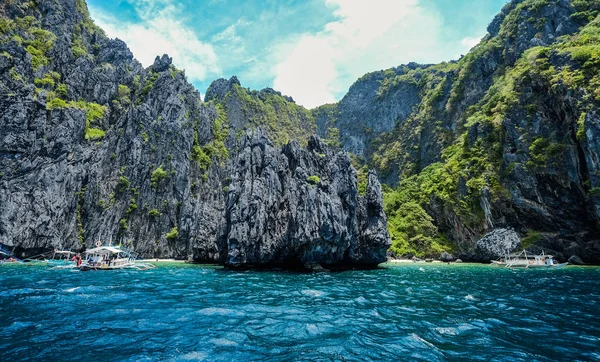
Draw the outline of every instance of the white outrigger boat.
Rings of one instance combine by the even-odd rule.
[[[48,265],[53,266],[65,266],[74,264],[73,257],[78,253],[64,250],[54,250],[52,257],[48,258],[44,260]]]
[[[111,270],[124,269],[145,270],[155,268],[154,265],[146,263],[136,263],[136,261],[138,254],[128,249],[118,246],[103,246],[101,242],[97,242],[96,247],[85,252],[85,258],[79,262],[77,267],[82,271],[95,270]]]
[[[510,254],[498,260],[491,260],[492,265],[509,268],[558,268],[565,267],[569,263],[558,263],[554,258],[554,256],[543,253],[539,255],[528,254],[526,250],[516,254]]]
[[[42,254],[35,256],[29,258],[24,260],[29,265],[46,265],[54,267],[75,267],[74,256],[78,254],[72,251],[62,250],[55,249],[55,250]]]

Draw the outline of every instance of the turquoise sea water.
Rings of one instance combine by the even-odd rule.
[[[380,270],[306,274],[278,272],[231,272],[215,267],[180,265],[163,265],[150,271],[103,271],[89,272],[50,270],[44,267],[0,266],[0,359],[4,361],[21,360],[62,360],[112,361],[163,360],[260,361],[302,360],[321,361],[415,360],[430,361],[459,360],[508,361],[600,360],[600,268],[568,268],[557,270],[505,270],[483,265],[388,265]]]

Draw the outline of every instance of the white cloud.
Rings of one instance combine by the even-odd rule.
[[[240,30],[243,32],[250,23],[242,18],[237,21],[236,23],[229,26],[219,33],[215,34],[211,39],[211,43],[219,54],[220,66],[226,68],[238,66],[252,61],[252,57],[248,56],[244,40],[239,34]]]
[[[460,42],[461,45],[464,46],[467,51],[476,46],[480,42],[483,37],[484,36],[480,36],[478,37],[467,37],[463,38]]]
[[[90,11],[96,23],[105,30],[108,36],[119,38],[125,42],[139,61],[145,66],[151,65],[157,55],[167,54],[173,58],[173,62],[178,68],[185,69],[187,76],[192,80],[204,81],[209,77],[215,77],[221,73],[216,54],[212,45],[200,41],[192,30],[187,27],[180,21],[181,15],[179,9],[168,0],[134,0],[134,4],[141,19],[141,23],[126,22],[109,15],[94,7],[90,7]]]
[[[449,41],[443,29],[443,17],[433,8],[425,8],[421,0],[323,0],[336,18],[316,33],[260,33],[261,24],[275,22],[269,12],[263,12],[258,20],[251,14],[246,14],[251,22],[243,18],[227,25],[209,38],[201,40],[185,22],[191,13],[182,10],[186,3],[176,0],[129,0],[140,17],[134,22],[104,13],[99,8],[89,7],[92,16],[108,35],[125,41],[136,57],[145,66],[151,65],[157,55],[169,54],[177,67],[184,69],[191,81],[205,83],[222,76],[238,75],[242,81],[261,87],[272,81],[272,87],[294,98],[298,103],[310,108],[335,101],[346,92],[349,86],[365,73],[380,69],[385,69],[409,62],[434,63],[464,54],[480,40],[477,36]],[[209,0],[216,3],[224,0]]]
[[[327,5],[331,7],[338,19],[327,24],[322,31],[316,34],[306,34],[291,41],[293,45],[284,58],[275,68],[274,88],[292,96],[299,103],[309,108],[334,101],[336,95],[345,91],[357,78],[370,71],[387,68],[411,61],[424,62],[435,62],[444,60],[448,45],[443,43],[440,39],[442,21],[439,15],[420,6],[419,0],[326,0]]]
[[[298,103],[309,107],[335,101],[333,83],[337,76],[335,59],[337,58],[336,49],[329,44],[328,39],[316,36],[303,36],[298,42],[287,58],[274,68],[276,76],[272,84],[274,88],[292,96]]]

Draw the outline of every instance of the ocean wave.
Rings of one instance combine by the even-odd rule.
[[[564,269],[570,281],[553,283],[551,288],[545,287],[554,277],[549,274],[505,271],[482,266],[421,266],[407,265],[380,270],[321,274],[304,274],[259,272],[225,273],[199,267],[158,268],[151,273],[78,273],[32,268],[13,275],[0,267],[0,349],[18,354],[23,359],[68,360],[82,357],[82,351],[95,351],[92,359],[147,360],[252,360],[268,361],[291,360],[461,360],[475,357],[482,360],[595,360],[600,354],[600,299],[595,297],[600,289],[600,274],[594,269]],[[537,274],[546,280],[532,283]]]

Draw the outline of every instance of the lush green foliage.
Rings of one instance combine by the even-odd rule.
[[[430,203],[432,197],[456,213],[467,226],[478,226],[484,219],[484,214],[479,201],[484,187],[489,188],[493,197],[503,197],[505,192],[498,181],[497,161],[493,162],[488,148],[481,139],[471,148],[464,139],[458,144],[448,148],[444,153],[444,162],[432,164],[424,169],[421,173],[403,179],[395,190],[387,190],[384,196],[384,201],[393,243],[392,251],[400,255],[413,254],[421,257],[423,253],[430,256],[438,256],[441,251],[452,251],[453,249],[444,237],[433,226],[433,221],[423,208]],[[464,186],[464,195],[459,192],[461,182]],[[412,224],[417,225],[415,229],[408,228]]]
[[[34,70],[38,69],[49,64],[48,53],[53,46],[57,37],[52,33],[39,27],[39,21],[30,15],[12,20],[8,19],[0,19],[0,43],[7,42],[13,40],[22,45],[31,56],[31,63]]]
[[[41,67],[49,64],[49,59],[47,55],[49,51],[52,47],[56,37],[54,34],[45,30],[37,28],[35,28],[30,32],[33,36],[33,40],[25,40],[23,45],[26,45],[26,50],[31,54],[32,58],[32,65],[35,71]]]
[[[383,72],[384,77],[377,92],[377,97],[382,98],[388,96],[390,92],[402,86],[413,87],[418,89],[425,93],[430,89],[438,85],[448,73],[458,70],[458,64],[454,62],[445,62],[436,65],[426,66],[421,66],[414,69],[406,66],[401,66],[397,68],[387,70]],[[440,94],[438,88],[436,97],[432,97],[434,102]]]
[[[395,208],[392,200],[390,204],[386,203],[386,210],[388,217],[388,228],[392,241],[392,245],[389,250],[395,257],[439,257],[442,252],[451,252],[455,249],[442,234],[440,234],[434,224],[432,219],[419,204],[409,201]]]
[[[245,118],[249,120],[253,126],[261,126],[265,128],[269,135],[271,140],[277,145],[282,145],[287,143],[292,140],[298,140],[301,144],[306,145],[309,136],[315,132],[315,127],[314,118],[311,112],[280,95],[274,92],[256,91],[251,91],[236,84],[233,88],[225,97],[224,105],[230,102],[239,102],[242,111]]]
[[[549,162],[559,157],[565,149],[564,145],[553,143],[548,139],[541,137],[537,137],[531,144],[529,148],[530,154],[530,161],[527,162],[527,166],[533,169],[535,169],[549,166]]]
[[[129,87],[125,85],[119,83],[116,98],[112,102],[115,108],[121,111],[127,108],[131,103],[131,91]]]
[[[91,35],[99,35],[102,37],[106,36],[104,32],[101,28],[97,26],[91,18],[85,0],[76,0],[76,8],[77,12],[81,14],[83,18],[83,22],[79,25],[84,29]]]
[[[124,218],[123,218],[119,220],[119,225],[121,230],[127,230],[128,228],[128,219]]]
[[[78,101],[71,101],[67,102],[62,99],[54,97],[52,93],[50,98],[46,103],[46,109],[51,111],[56,109],[75,108],[85,111],[86,115],[86,121],[85,138],[90,141],[102,139],[105,135],[105,131],[99,128],[93,128],[91,125],[99,121],[103,118],[106,111],[106,107],[92,102],[86,102],[82,100]]]
[[[55,87],[55,83],[60,81],[61,77],[59,73],[55,72],[49,72],[45,74],[43,78],[38,78],[34,79],[34,82],[36,86],[49,88],[51,89]]]
[[[217,117],[213,121],[211,129],[213,136],[213,140],[209,144],[205,150],[209,157],[215,157],[222,160],[226,159],[229,155],[224,143],[226,138],[228,134],[229,126],[226,109],[221,105],[217,104],[215,107],[217,112]]]
[[[148,212],[148,216],[153,217],[157,217],[162,215],[162,213],[161,213],[155,208],[153,209],[152,209]]]
[[[213,121],[211,129],[213,138],[210,142],[203,146],[200,145],[197,132],[195,132],[194,142],[190,158],[196,161],[201,171],[205,171],[210,167],[213,158],[222,161],[228,158],[229,154],[225,144],[225,140],[228,134],[229,128],[227,114],[224,107],[220,104],[216,104],[215,108],[217,113],[217,115]]]
[[[55,97],[52,101],[53,103],[59,102],[60,107],[56,106],[56,104],[51,107],[47,105],[47,109],[62,108],[75,108],[80,109],[86,112],[86,118],[85,139],[89,141],[95,141],[104,138],[105,134],[104,129],[92,127],[93,124],[99,121],[103,118],[106,111],[106,107],[92,102],[86,102],[82,100],[76,101],[65,102]]]
[[[327,136],[324,142],[331,147],[340,148],[342,147],[342,143],[340,139],[340,132],[338,128],[333,127],[329,127],[327,130]]]
[[[155,72],[151,71],[150,71],[146,77],[144,86],[138,98],[138,103],[140,103],[147,96],[150,91],[154,86],[154,84],[158,78],[159,74]]]
[[[159,183],[163,180],[167,178],[168,176],[167,172],[163,169],[162,165],[157,168],[151,173],[151,185],[156,188]]]
[[[582,112],[578,120],[577,125],[577,132],[576,134],[577,140],[581,141],[585,141],[585,136],[586,138],[585,131],[585,120],[587,115],[586,112]]]
[[[358,191],[360,195],[365,195],[368,182],[368,169],[366,165],[365,165],[361,168],[357,168],[357,171]]]
[[[204,148],[196,144],[194,144],[192,149],[191,158],[196,161],[201,171],[205,171],[210,167],[211,163],[211,159],[204,150]],[[195,139],[197,140],[197,132],[196,135]]]
[[[124,191],[128,189],[130,185],[130,181],[129,180],[125,175],[121,175],[119,178],[119,181],[117,186],[119,190],[120,191]]]
[[[588,22],[594,20],[600,13],[600,0],[572,0],[572,5],[576,8],[577,12],[571,16],[573,18],[583,22]]]
[[[71,49],[74,57],[77,58],[83,57],[87,55],[88,53],[86,48],[81,37],[74,37],[71,43]]]
[[[321,181],[319,177],[315,175],[312,175],[307,178],[307,182],[313,185],[316,185],[320,183]]]
[[[500,36],[506,38],[514,38],[517,34],[519,25],[525,12],[530,18],[537,19],[542,19],[540,11],[549,4],[549,0],[528,0],[520,3],[511,11],[507,14],[500,28]]]
[[[178,229],[177,227],[173,227],[165,236],[166,239],[169,240],[173,240],[177,239],[178,235]]]
[[[101,129],[89,127],[90,128],[86,128],[85,135],[85,139],[89,141],[93,141],[102,139],[105,135],[105,131],[101,130]]]
[[[46,103],[46,109],[49,110],[59,109],[68,107],[68,103],[61,99],[57,98],[54,98],[52,99]]]
[[[61,98],[65,100],[68,96],[68,89],[66,84],[60,84],[56,87],[55,91],[56,95]]]
[[[127,215],[128,215],[137,209],[138,206],[137,205],[135,198],[131,198],[130,201],[127,211],[126,210]]]

